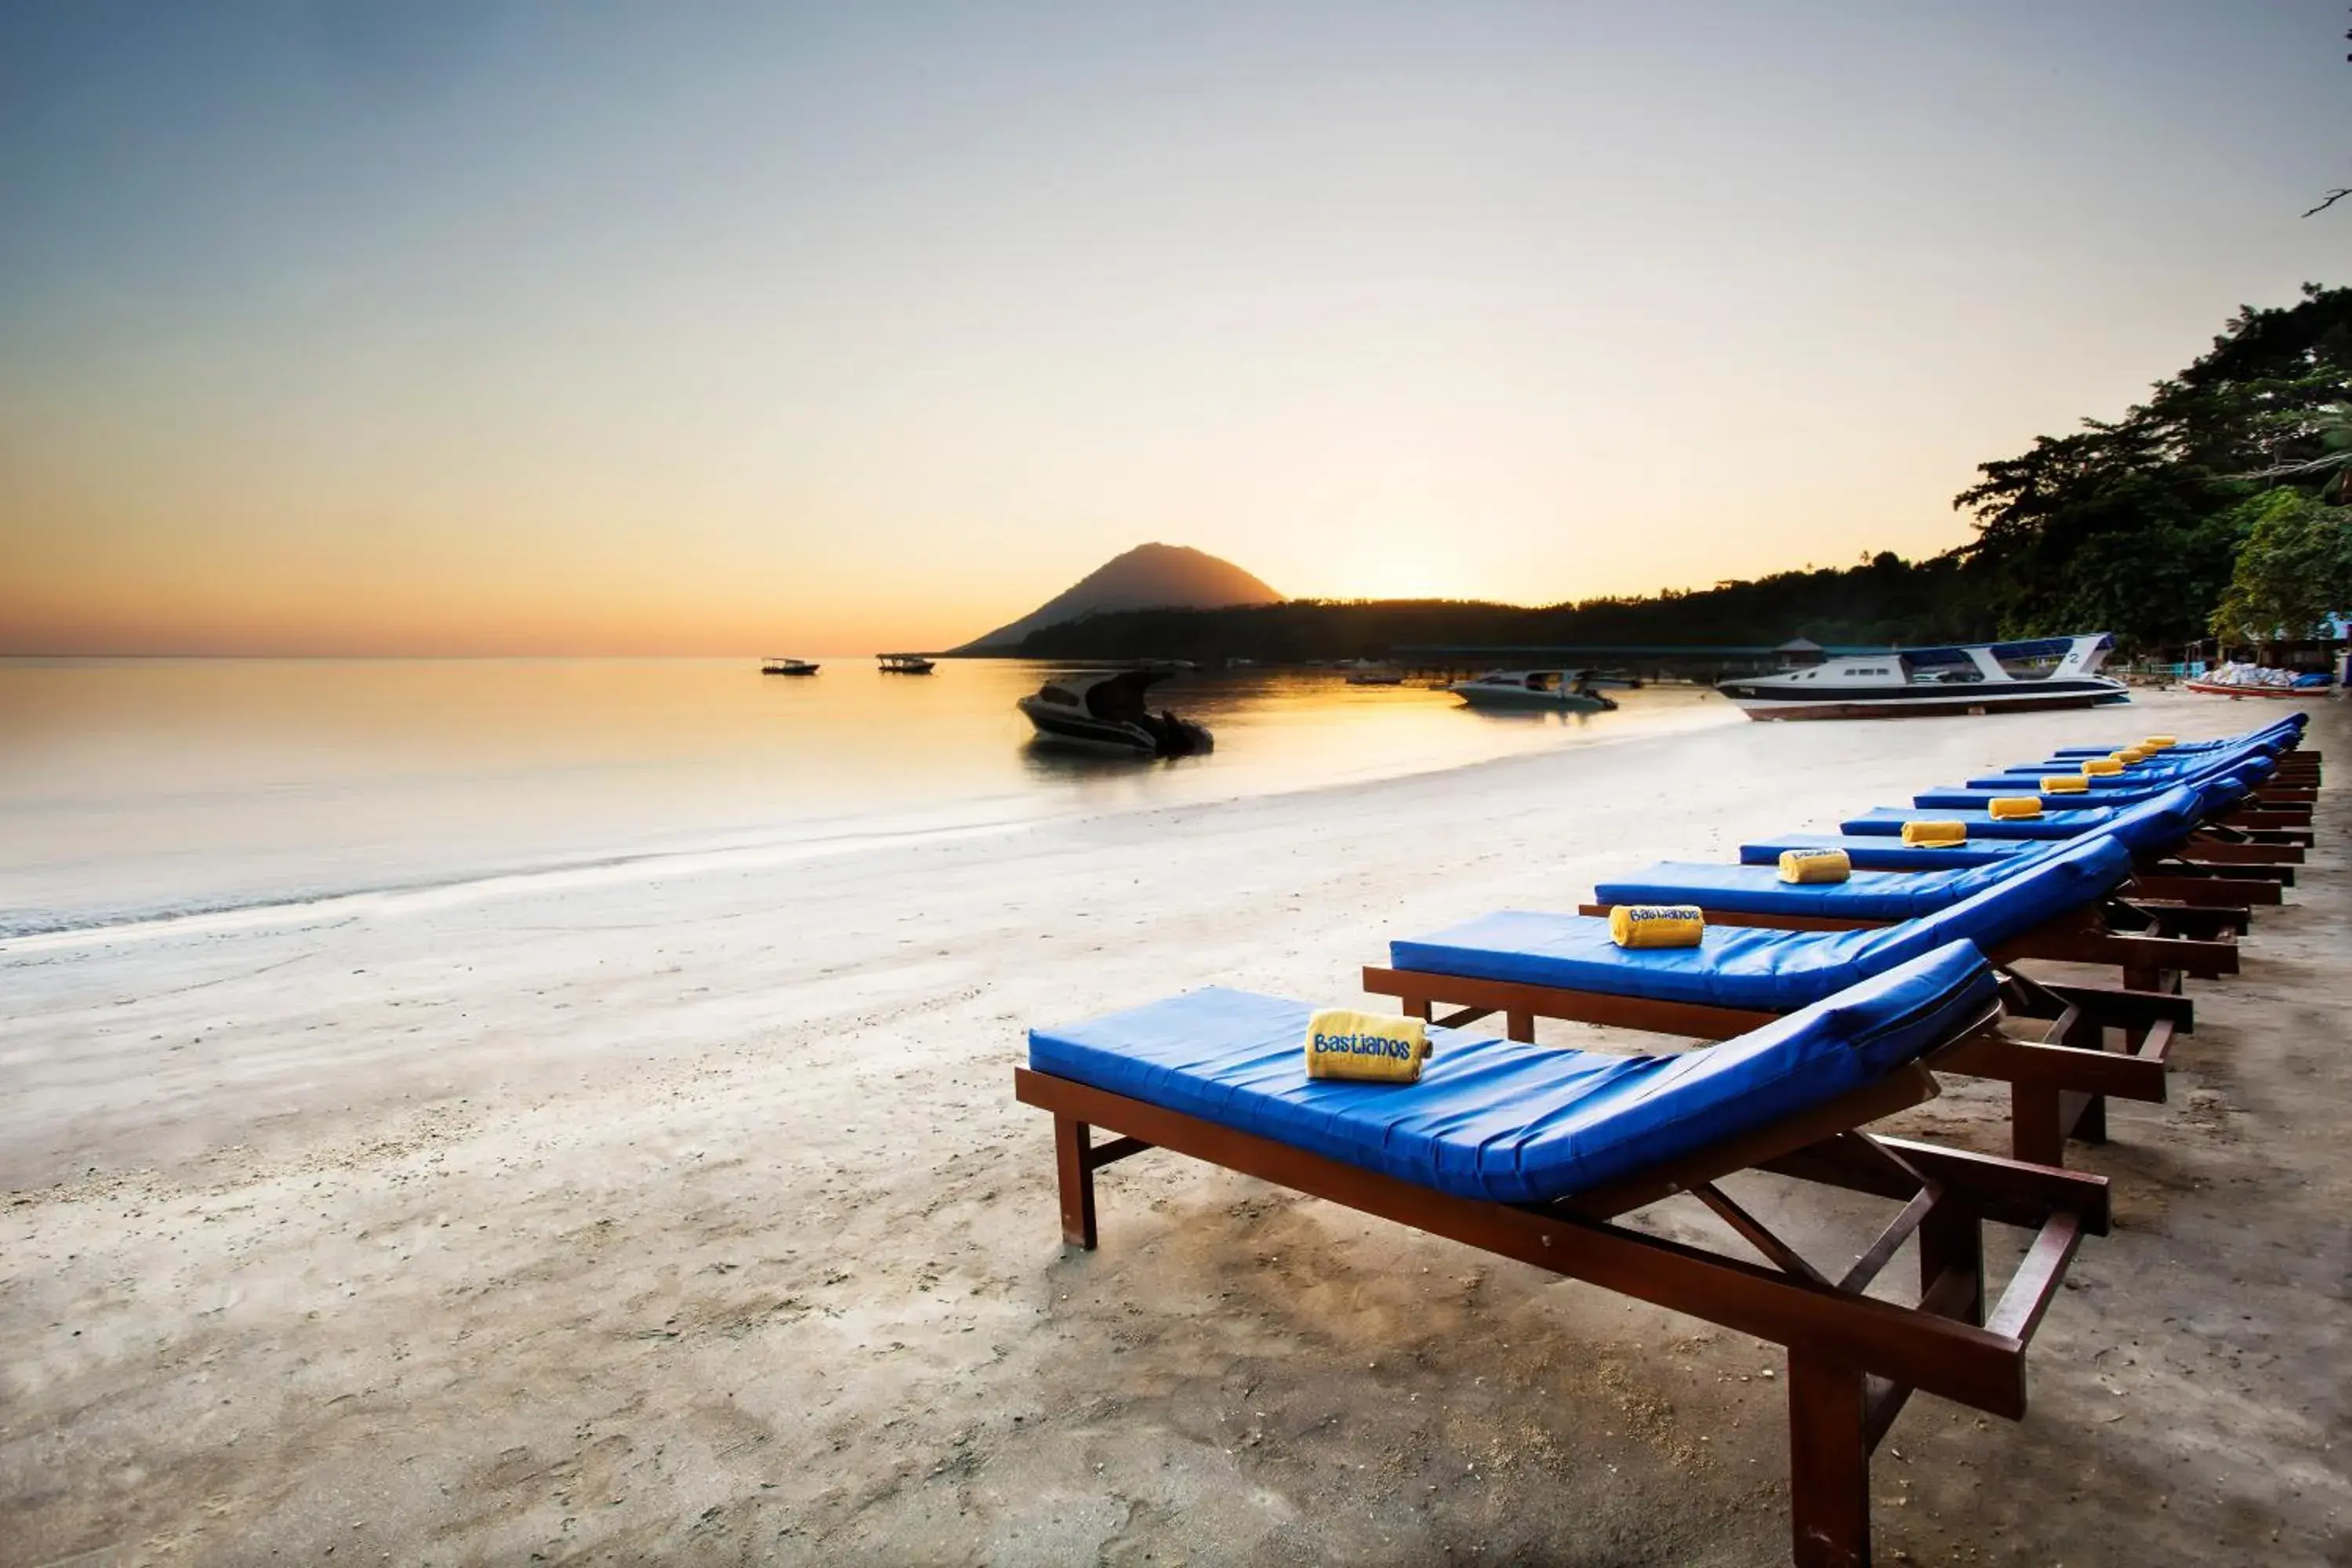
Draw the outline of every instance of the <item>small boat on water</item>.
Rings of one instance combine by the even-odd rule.
[[[1016,707],[1030,720],[1041,741],[1098,752],[1152,757],[1181,757],[1213,751],[1213,738],[1205,727],[1165,710],[1153,714],[1143,699],[1147,689],[1173,672],[1161,668],[1074,674],[1045,682],[1036,693],[1017,700]]]
[[[819,664],[794,658],[772,657],[763,660],[761,673],[767,675],[804,677],[816,675],[821,668]]]
[[[1391,665],[1376,660],[1360,659],[1349,663],[1346,682],[1350,685],[1372,687],[1399,686],[1404,680],[1402,672]]]
[[[935,669],[935,661],[918,653],[884,653],[877,656],[880,673],[929,674]]]
[[[2124,682],[2096,673],[2114,647],[2111,635],[2094,633],[2014,642],[1917,648],[1832,658],[1812,665],[1724,680],[1717,688],[1754,720],[1861,719],[2069,709],[2129,701]]]
[[[1591,712],[1615,710],[1616,701],[1591,689],[1592,676],[1582,670],[1542,669],[1514,671],[1489,671],[1472,679],[1454,683],[1446,688],[1473,708],[1503,710]]]
[[[2186,691],[2234,698],[2292,699],[2310,696],[2326,689],[2331,682],[2326,672],[2298,672],[2246,663],[2224,662],[2201,676],[2184,682]]]

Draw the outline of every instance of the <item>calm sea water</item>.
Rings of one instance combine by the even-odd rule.
[[[1154,702],[1211,724],[1217,748],[1210,756],[1161,763],[1079,756],[1037,745],[1013,704],[1055,668],[1013,661],[947,661],[930,677],[883,675],[868,658],[833,658],[813,679],[765,678],[747,660],[0,660],[0,938],[591,866],[639,857],[776,854],[893,836],[976,832],[1047,817],[1303,789],[1677,727],[1729,721],[1726,706],[1685,688],[1620,692],[1620,712],[1589,716],[1474,714],[1443,691],[1348,686],[1338,671],[1252,670],[1180,678],[1154,689]]]

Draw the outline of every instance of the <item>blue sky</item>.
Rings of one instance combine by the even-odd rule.
[[[1297,594],[1447,593],[1541,602],[1952,545],[1968,531],[1948,503],[1978,462],[2123,405],[2199,351],[2233,308],[2347,277],[2352,210],[2297,216],[2352,170],[2352,75],[2338,4],[2084,4],[929,6],[20,4],[0,11],[0,648],[689,651],[942,644],[1000,622],[1144,538],[1199,544]]]

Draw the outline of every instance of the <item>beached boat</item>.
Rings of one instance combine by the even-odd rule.
[[[1453,683],[1446,688],[1471,707],[1486,709],[1590,712],[1615,710],[1615,701],[1591,689],[1591,677],[1582,670],[1544,669],[1540,670],[1491,671],[1468,680]]]
[[[1754,720],[1853,719],[1984,713],[2077,708],[2129,701],[2125,683],[2096,673],[2114,647],[2109,634],[2094,633],[2024,641],[1908,649],[1830,658],[1821,663],[1722,681],[1717,688]]]
[[[821,668],[819,664],[794,658],[772,657],[763,660],[761,674],[769,675],[804,677],[816,675]]]
[[[1143,699],[1146,689],[1172,672],[1166,669],[1146,669],[1075,674],[1046,682],[1035,694],[1019,699],[1015,706],[1030,720],[1040,740],[1056,744],[1108,752],[1155,757],[1177,757],[1213,751],[1213,736],[1205,727],[1164,710],[1153,714]]]
[[[2190,692],[2235,698],[2289,699],[2312,696],[2330,684],[2330,679],[2324,671],[2302,673],[2244,663],[2224,662],[2201,676],[2184,682],[2184,689]]]
[[[935,661],[922,655],[914,653],[884,653],[877,656],[880,671],[884,673],[929,674],[935,669]]]

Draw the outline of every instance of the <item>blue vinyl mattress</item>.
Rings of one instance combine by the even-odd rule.
[[[2208,755],[2191,762],[2166,764],[2152,761],[2119,773],[2087,776],[2086,782],[2092,789],[2114,787],[2143,781],[2189,782],[2222,770],[2242,770],[2264,778],[2276,768],[2275,758],[2268,749],[2253,748]],[[2002,768],[1998,775],[2005,784],[2033,780],[2051,773],[2074,773],[2084,759],[2058,758]]]
[[[2123,789],[2164,788],[2184,784],[2195,784],[2226,774],[2240,774],[2256,785],[2277,771],[2274,759],[2262,752],[2242,753],[2231,753],[2221,759],[2191,766],[2163,768],[2144,765],[2118,774],[2085,776],[2086,794],[2100,794]],[[2073,768],[2062,761],[2009,768],[1998,773],[1969,779],[1965,787],[2031,791],[2038,786],[2041,776],[2054,772],[2073,773]]]
[[[1946,785],[1924,791],[1913,796],[1913,805],[1922,811],[1983,810],[1999,796],[2021,796],[2037,793],[2020,779],[1991,788]],[[2045,816],[2070,815],[2130,805],[2153,797],[2172,784],[2124,787],[2071,795],[2052,795],[2041,797]]]
[[[1469,978],[1748,1010],[1780,1012],[1801,1006],[1950,942],[1965,940],[1988,949],[2066,911],[2088,904],[2122,883],[2130,875],[2130,852],[2105,836],[2093,836],[1934,913],[1890,926],[1822,932],[1714,925],[1694,948],[1624,949],[1612,943],[1605,918],[1528,911],[1497,911],[1430,936],[1391,942],[1391,962],[1395,968]]]
[[[2206,752],[2233,749],[2270,742],[2290,746],[2300,737],[2308,722],[2308,715],[2299,710],[2272,723],[2237,735],[2205,741],[2184,742],[2162,753],[2166,758],[2187,752]],[[2127,742],[2106,745],[2080,745],[2055,748],[2054,755],[2076,759],[2108,754]]]
[[[2110,823],[2121,808],[2106,807],[2074,811],[2029,819],[1992,820],[1982,809],[1925,809],[1917,806],[1881,807],[1839,824],[1842,833],[1856,836],[1889,836],[1898,837],[1905,823],[1926,819],[1958,821],[1964,825],[1969,839],[2045,839],[2079,837]]]
[[[2233,792],[2231,799],[2251,791],[2275,771],[2275,764],[2266,758],[2241,759],[2169,776],[2135,773],[2121,781],[2116,777],[2094,778],[2084,793],[2041,796],[2045,812],[2067,812],[2133,804],[2159,797],[2172,789],[2223,787]],[[1958,789],[1948,787],[1914,796],[1915,805],[1927,808],[1944,806],[1980,809],[1995,795],[2036,794],[2036,779],[2021,775],[1973,778]]]
[[[1972,839],[1961,845],[1904,845],[1895,834],[1840,834],[1792,832],[1741,845],[1739,853],[1742,865],[1775,867],[1783,849],[1845,849],[1855,870],[1891,871],[1945,870],[1997,865],[2015,868],[2094,832],[2113,835],[2135,854],[2172,848],[2187,837],[2201,817],[2243,795],[2243,786],[2227,777],[2199,787],[2180,786],[2151,800],[2114,811],[2096,826],[2063,837]],[[1643,872],[1619,881],[1641,881],[1648,877]]]
[[[1993,840],[1972,839],[1961,845],[1905,846],[1898,837],[1795,831],[1746,843],[1738,847],[1741,864],[1776,867],[1780,855],[1786,850],[1844,849],[1854,868],[1894,871],[1955,868],[1983,866],[2033,854],[2060,840],[2011,839]]]
[[[1696,904],[1708,910],[1756,914],[1790,914],[1881,921],[1909,920],[1938,910],[2017,872],[2018,867],[1997,863],[1964,868],[1881,871],[1857,870],[1846,882],[1794,884],[1780,880],[1776,867],[1669,861],[1595,887],[1595,901],[1601,904]]]
[[[1464,1030],[1431,1029],[1434,1050],[1418,1084],[1394,1085],[1307,1079],[1301,1051],[1312,1009],[1307,1004],[1221,988],[1204,990],[1071,1026],[1029,1032],[1032,1068],[1461,1197],[1516,1203],[1541,1202],[1598,1186],[1832,1100],[1878,1079],[1956,1034],[1988,1011],[1997,993],[1994,975],[1973,947],[1955,942],[1737,1038],[1677,1055],[1626,1056],[1542,1047]]]

